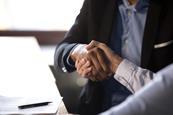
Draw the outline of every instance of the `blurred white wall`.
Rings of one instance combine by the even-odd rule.
[[[74,22],[75,19],[79,12],[84,0],[0,0],[0,28],[14,29],[21,30],[68,30]]]
[[[9,16],[7,13],[7,8],[5,2],[5,0],[0,0],[0,29],[6,29],[10,27],[10,20],[8,16]]]

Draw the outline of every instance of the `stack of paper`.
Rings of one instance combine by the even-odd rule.
[[[62,99],[56,86],[54,77],[50,69],[46,63],[41,52],[38,44],[35,38],[31,37],[0,37],[0,114],[49,114],[56,113],[57,110],[60,103]],[[35,107],[24,109],[19,109],[18,106],[23,105],[38,103],[42,103],[40,102],[52,102],[47,105],[43,106]]]

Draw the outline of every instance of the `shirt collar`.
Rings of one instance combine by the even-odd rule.
[[[131,5],[129,4],[128,0],[121,0],[124,5],[127,9],[134,9],[132,10],[137,11],[147,8],[149,5],[149,0],[137,0],[137,3],[133,5]]]

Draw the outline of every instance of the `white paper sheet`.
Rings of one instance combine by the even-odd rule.
[[[34,37],[0,37],[0,114],[15,114],[20,114],[47,113],[51,113],[57,111],[59,105],[62,100],[62,99],[56,86],[54,77],[43,56],[36,40]],[[42,101],[53,101],[47,106],[28,109],[19,110],[18,105],[31,102],[40,102]]]
[[[50,98],[43,97],[45,98],[38,98],[40,97],[36,98],[37,97],[33,98],[32,97],[28,98],[14,97],[12,98],[0,96],[0,106],[1,104],[0,110],[0,114],[29,114],[49,114],[56,113],[58,111],[58,107],[62,100],[62,98],[56,97],[52,98],[48,97]],[[19,109],[18,106],[20,105],[24,105],[34,103],[44,102],[48,101],[48,100],[52,102],[45,106],[36,107],[24,109]]]

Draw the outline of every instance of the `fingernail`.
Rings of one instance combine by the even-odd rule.
[[[81,62],[84,63],[85,61],[85,59],[82,59]]]
[[[90,65],[90,61],[88,61],[85,63],[89,66]]]

